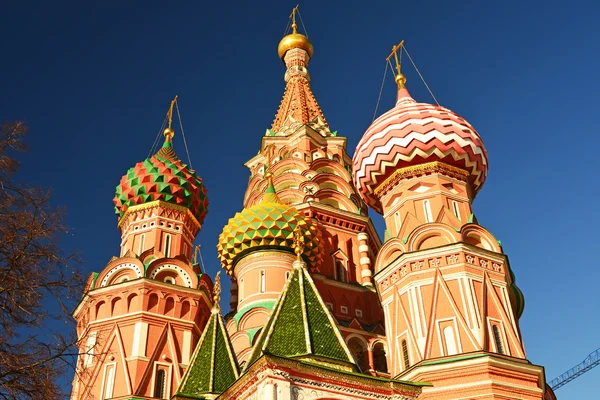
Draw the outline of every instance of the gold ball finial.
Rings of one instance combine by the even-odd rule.
[[[302,236],[301,227],[300,229],[299,225],[294,233],[294,251],[296,255],[298,261],[301,261],[301,256],[304,251],[304,247],[305,241],[303,234]]]
[[[174,131],[170,128],[166,128],[164,131],[164,135],[167,141],[170,142],[171,142],[174,135]]]
[[[406,78],[402,73],[398,73],[395,77],[395,80],[397,84],[399,89],[401,89],[405,88]]]

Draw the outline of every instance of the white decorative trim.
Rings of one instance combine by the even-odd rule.
[[[176,265],[172,264],[164,264],[155,268],[149,277],[151,279],[155,279],[156,275],[163,270],[172,271],[176,272],[182,279],[185,287],[192,288],[192,280],[189,274],[182,268]]]
[[[134,271],[136,275],[136,278],[141,278],[143,275],[141,270],[139,266],[133,263],[123,263],[125,264],[120,264],[113,268],[106,274],[101,283],[100,287],[102,287],[106,286],[111,276],[113,275],[120,270],[125,268],[130,269]]]

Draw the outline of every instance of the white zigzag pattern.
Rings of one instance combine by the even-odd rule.
[[[353,181],[359,190],[365,189],[364,193],[371,194],[373,189],[378,183],[378,177],[384,175],[388,167],[394,167],[400,161],[411,161],[416,156],[420,156],[424,158],[428,157],[433,154],[441,158],[451,154],[455,161],[465,160],[465,165],[470,168],[472,172],[477,163],[476,161],[470,161],[467,153],[457,157],[455,156],[459,155],[454,152],[443,153],[439,149],[434,148],[427,152],[417,148],[408,155],[404,155],[400,153],[397,153],[393,160],[387,161],[383,161],[381,164],[380,172],[373,172],[371,176],[373,182],[368,186],[364,186],[360,184],[360,179],[356,175]],[[474,182],[475,186],[480,186],[485,178],[486,174],[482,172],[475,174],[476,178]]]
[[[405,148],[413,139],[422,143],[426,143],[430,140],[436,138],[442,142],[447,143],[453,140],[457,142],[462,147],[471,147],[474,153],[482,156],[483,164],[487,166],[487,160],[482,148],[470,141],[454,133],[450,134],[446,133],[442,133],[435,130],[424,134],[413,132],[403,138],[393,137],[383,146],[376,147],[370,155],[362,160],[361,166],[360,170],[356,172],[356,179],[360,179],[366,177],[366,171],[365,167],[368,165],[373,165],[380,154],[385,154],[389,153],[393,146],[398,145]],[[382,133],[376,135],[372,138],[385,136],[387,132],[393,129],[398,129],[398,125],[391,125],[382,131]],[[472,165],[478,164],[473,161]],[[440,152],[438,154],[448,155]],[[411,160],[412,156],[406,159]]]

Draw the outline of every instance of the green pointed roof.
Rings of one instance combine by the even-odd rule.
[[[192,357],[190,364],[183,377],[176,394],[174,398],[212,399],[223,392],[239,378],[239,369],[233,348],[218,309],[214,308]]]
[[[268,354],[277,356],[311,361],[339,369],[351,371],[359,371],[341,334],[307,270],[305,263],[297,260],[294,264],[294,272],[286,284],[265,327],[259,337],[247,364],[245,370],[263,355]]]

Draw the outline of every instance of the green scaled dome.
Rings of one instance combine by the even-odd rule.
[[[126,175],[122,177],[120,183],[117,187],[114,200],[116,214],[121,218],[127,210],[131,207],[158,200],[184,207],[190,210],[201,226],[207,213],[208,201],[205,188],[201,179],[178,158],[171,145],[170,140],[166,140],[161,149],[153,156],[129,169]]]
[[[260,249],[281,249],[294,252],[294,233],[299,228],[304,239],[304,251],[302,255],[306,262],[314,268],[318,265],[320,254],[319,250],[321,239],[320,232],[309,218],[294,208],[281,203],[277,196],[271,180],[269,180],[269,185],[261,202],[236,214],[223,229],[217,247],[219,260],[228,274],[232,275],[235,264],[242,256],[253,250]]]

